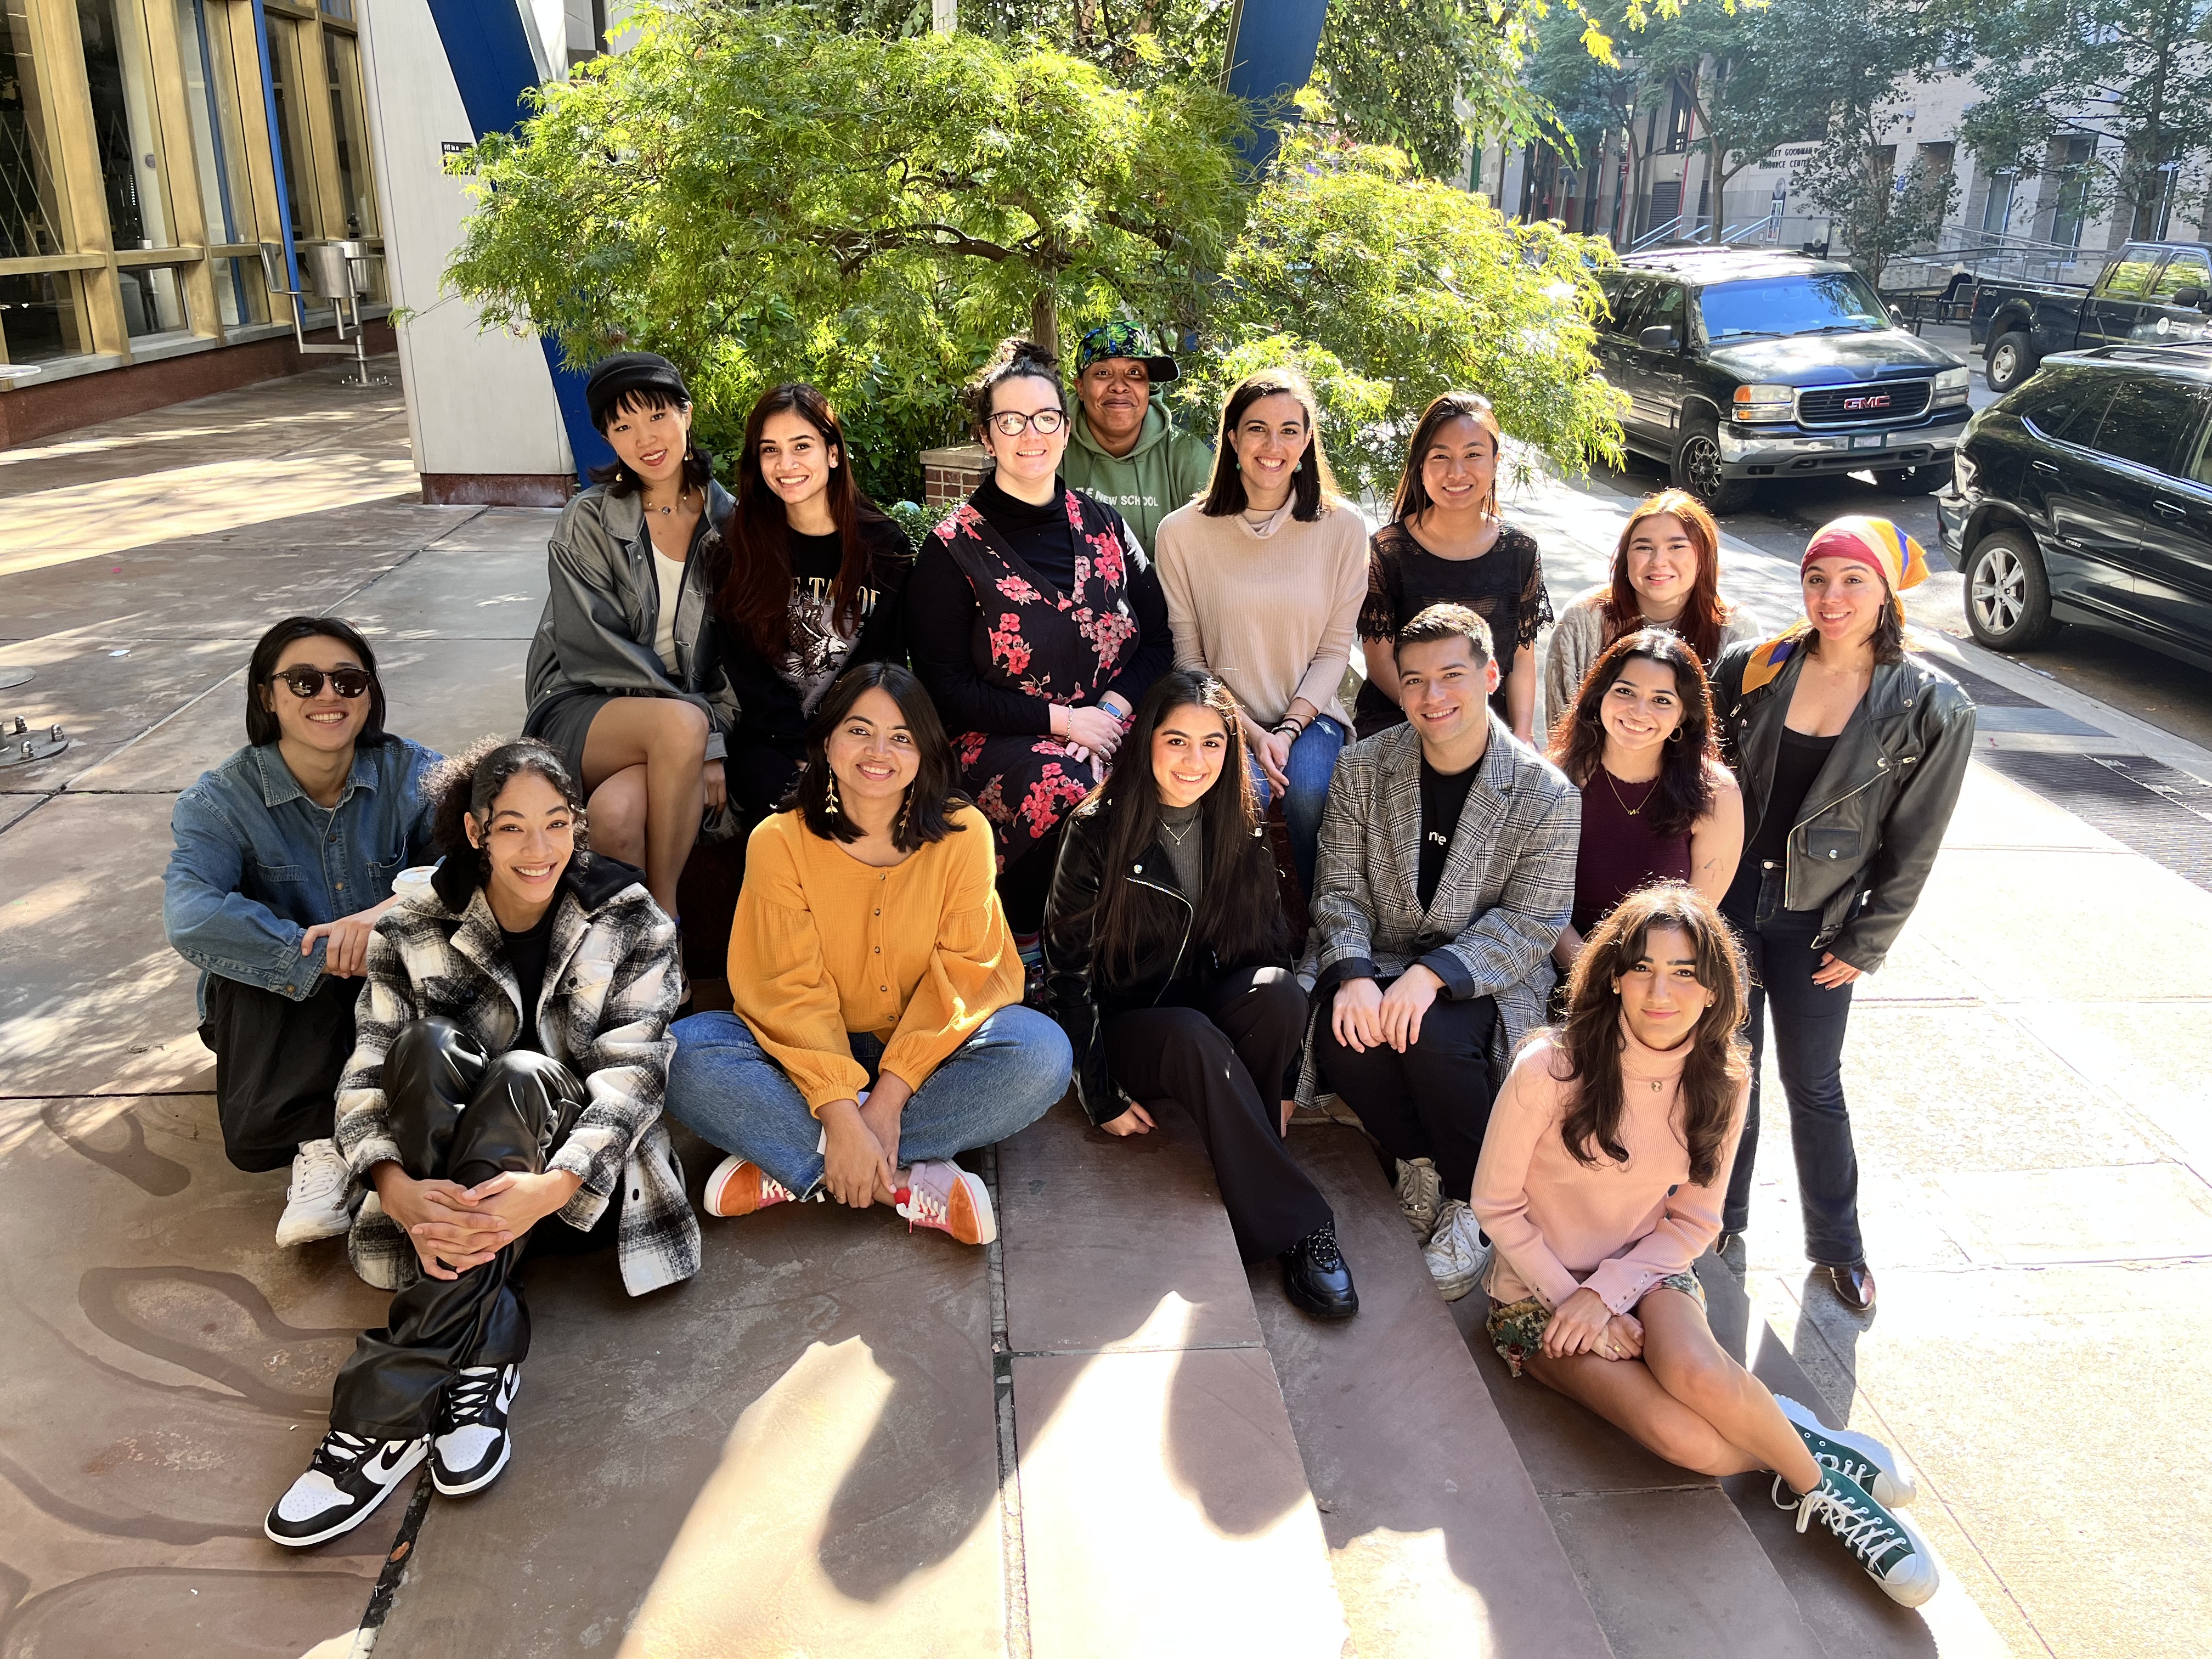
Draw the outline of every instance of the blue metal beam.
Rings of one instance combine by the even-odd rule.
[[[1224,87],[1229,93],[1255,105],[1255,132],[1244,149],[1245,163],[1255,172],[1265,167],[1279,147],[1280,122],[1292,118],[1279,105],[1304,87],[1312,76],[1328,0],[1238,0],[1231,20]]]

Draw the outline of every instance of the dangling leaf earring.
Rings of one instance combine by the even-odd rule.
[[[910,784],[905,793],[899,815],[894,827],[893,839],[895,843],[904,839],[910,815],[915,786]]]
[[[824,811],[828,816],[834,818],[839,816],[840,806],[834,772],[830,772],[826,779]]]

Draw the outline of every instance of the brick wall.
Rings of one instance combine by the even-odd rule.
[[[924,504],[933,507],[951,506],[966,498],[979,485],[988,469],[988,459],[980,446],[970,444],[922,451],[918,459],[922,465],[925,484]]]

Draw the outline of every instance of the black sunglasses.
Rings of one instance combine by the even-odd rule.
[[[296,697],[305,700],[319,695],[326,679],[339,696],[352,700],[363,695],[373,684],[373,676],[366,670],[350,666],[325,671],[302,665],[276,672],[270,679],[283,682]]]

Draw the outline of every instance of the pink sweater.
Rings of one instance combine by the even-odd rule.
[[[1568,1152],[1559,1131],[1574,1091],[1553,1074],[1566,1063],[1548,1032],[1534,1034],[1521,1048],[1494,1105],[1474,1182],[1471,1207],[1495,1246],[1485,1289],[1501,1305],[1534,1296],[1553,1309],[1586,1283],[1615,1314],[1628,1312],[1655,1282],[1688,1269],[1718,1235],[1723,1199],[1748,1099],[1748,1079],[1736,1103],[1725,1158],[1711,1185],[1690,1184],[1688,1152],[1676,1125],[1683,1053],[1655,1051],[1637,1040],[1623,1024],[1625,1108],[1619,1139],[1630,1155],[1625,1164],[1581,1164]]]

